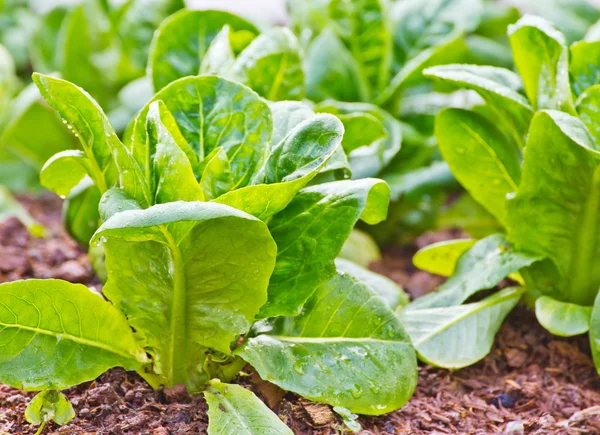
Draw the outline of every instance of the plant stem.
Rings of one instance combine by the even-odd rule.
[[[40,425],[40,426],[35,434],[36,435],[41,435],[45,427],[47,422],[45,421],[43,421]]]

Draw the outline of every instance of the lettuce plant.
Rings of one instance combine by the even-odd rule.
[[[495,234],[479,241],[447,242],[427,248],[415,257],[415,262],[430,271],[452,276],[438,291],[410,304],[402,314],[414,344],[423,358],[443,367],[463,367],[485,356],[503,319],[522,296],[532,306],[541,325],[554,334],[568,336],[590,332],[593,352],[598,366],[598,331],[595,324],[600,308],[595,308],[600,280],[600,270],[597,261],[598,120],[596,106],[599,86],[600,42],[591,40],[576,42],[568,48],[564,35],[541,17],[525,16],[508,30],[518,74],[505,69],[468,65],[438,66],[425,71],[426,75],[451,85],[476,91],[487,104],[474,111],[446,108],[436,119],[436,134],[441,152],[459,182],[503,227],[506,235]],[[503,290],[475,302],[462,304],[481,290],[492,288],[508,275],[523,286],[518,289]],[[458,346],[458,339],[469,332],[476,323],[479,330],[467,346]],[[419,326],[419,319],[426,317],[426,327]]]
[[[314,111],[334,114],[340,118],[348,132],[343,143],[354,179],[383,174],[391,184],[393,199],[408,195],[405,186],[429,184],[434,192],[446,186],[455,187],[444,163],[428,168],[435,153],[435,143],[431,140],[432,106],[441,107],[451,98],[458,104],[471,104],[464,98],[435,91],[421,73],[426,66],[473,58],[475,51],[463,36],[476,28],[482,29],[478,41],[484,40],[485,52],[507,52],[499,40],[507,24],[517,19],[516,10],[477,0],[442,2],[431,0],[416,2],[394,2],[393,10],[389,12],[387,3],[377,1],[288,2],[294,32],[299,41],[287,29],[271,29],[260,33],[251,23],[230,14],[214,11],[181,11],[164,21],[155,35],[150,54],[149,71],[156,91],[175,79],[191,74],[214,73],[245,83],[266,98],[273,100],[308,98],[316,103]],[[406,33],[413,22],[424,25]],[[387,109],[407,122],[401,123],[388,113]],[[423,197],[424,193],[415,187],[415,198]],[[400,153],[401,142],[407,149]]]
[[[506,26],[519,18],[517,10],[497,3],[477,0],[455,0],[383,1],[379,0],[345,1],[332,0],[320,1],[288,0],[292,28],[299,37],[306,52],[304,65],[308,98],[322,104],[324,110],[343,104],[344,115],[357,127],[376,134],[378,126],[371,119],[371,127],[365,128],[366,118],[375,111],[387,111],[401,122],[395,122],[402,134],[396,135],[388,122],[382,125],[387,138],[382,160],[351,168],[358,179],[365,174],[382,176],[390,185],[394,204],[387,222],[374,232],[378,240],[386,242],[401,231],[400,239],[406,241],[414,234],[434,226],[438,211],[443,207],[447,193],[457,188],[450,172],[439,156],[433,134],[433,116],[443,107],[452,106],[469,108],[480,102],[476,94],[463,91],[451,92],[433,83],[421,73],[427,67],[455,62],[472,62],[508,66],[512,64],[505,34]],[[401,151],[394,146],[396,136],[403,142]],[[380,140],[374,138],[373,145]]]
[[[108,302],[80,286],[58,281],[24,281],[0,286],[6,316],[4,334],[23,333],[23,340],[13,340],[14,352],[8,352],[0,366],[0,382],[29,390],[60,390],[91,379],[115,365],[136,370],[155,388],[184,384],[193,393],[205,392],[210,407],[211,425],[220,426],[229,419],[219,415],[220,406],[240,408],[235,416],[258,425],[262,419],[279,428],[276,433],[289,433],[279,420],[269,415],[251,394],[212,380],[230,381],[247,362],[266,380],[311,399],[346,408],[353,412],[378,415],[403,406],[416,385],[416,358],[411,343],[389,305],[378,294],[373,281],[362,282],[354,273],[337,272],[334,260],[358,219],[373,224],[384,219],[390,194],[386,183],[376,179],[344,180],[309,185],[335,155],[343,136],[343,125],[334,115],[305,113],[297,118],[296,103],[283,102],[270,105],[245,86],[216,76],[184,77],[166,86],[142,109],[122,143],[99,106],[84,90],[66,81],[37,74],[33,78],[45,98],[70,125],[83,149],[61,152],[48,161],[41,173],[42,184],[63,196],[87,178],[103,193],[99,213],[102,222],[91,243],[104,246],[108,279],[102,291]],[[64,370],[74,360],[78,370]]]

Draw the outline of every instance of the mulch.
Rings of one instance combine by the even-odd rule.
[[[485,359],[471,367],[456,371],[440,370],[424,364],[419,367],[419,382],[415,395],[403,409],[382,417],[361,417],[362,434],[559,434],[600,434],[600,377],[593,367],[587,337],[555,338],[538,325],[532,313],[526,307],[518,307],[509,317],[499,333],[493,349]],[[45,433],[76,434],[141,434],[158,435],[181,434],[205,434],[207,425],[206,405],[202,397],[192,397],[180,387],[153,391],[137,374],[114,369],[94,380],[66,391],[78,416],[64,428],[51,424]],[[50,231],[50,236],[42,240],[31,237],[18,221],[12,219],[0,224],[0,283],[25,278],[57,278],[83,283],[98,290],[101,286],[89,266],[85,252],[62,230],[60,218],[61,202],[50,194],[41,198],[21,197],[23,203]],[[263,381],[250,368],[238,381],[252,390],[274,409],[296,434],[328,435],[341,433],[342,425],[329,406],[312,403]],[[397,281],[414,297],[426,293],[441,283],[443,279],[414,269],[410,260],[416,249],[433,241],[446,239],[458,233],[429,233],[419,238],[412,247],[385,249],[383,259],[372,267]],[[23,419],[23,412],[31,395],[0,385],[0,434],[33,434],[36,430]]]

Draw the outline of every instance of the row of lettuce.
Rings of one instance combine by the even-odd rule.
[[[462,368],[485,357],[506,315],[522,300],[533,308],[541,324],[555,335],[568,336],[589,332],[594,356],[600,355],[600,302],[593,308],[600,285],[597,232],[600,140],[600,32],[594,24],[600,13],[583,1],[553,1],[521,18],[518,9],[482,0],[357,1],[289,1],[290,28],[261,26],[223,11],[187,11],[179,1],[91,1],[28,18],[36,23],[24,55],[15,48],[0,51],[0,180],[4,185],[0,215],[17,215],[39,236],[43,231],[8,193],[45,187],[64,198],[64,225],[81,244],[90,245],[90,257],[104,282],[103,299],[82,286],[55,280],[29,280],[0,285],[0,340],[5,343],[0,359],[0,383],[41,393],[31,402],[26,415],[32,423],[69,422],[74,412],[60,391],[89,380],[115,366],[137,371],[154,388],[184,384],[192,393],[204,393],[209,405],[210,434],[230,433],[231,428],[248,427],[248,433],[292,433],[281,421],[250,392],[231,382],[248,363],[266,380],[309,399],[329,404],[356,430],[355,413],[377,415],[399,409],[411,396],[417,383],[416,357],[439,367]],[[438,290],[411,303],[398,285],[364,268],[379,255],[377,245],[357,225],[380,243],[408,241],[427,228],[458,227],[475,237],[430,245],[415,255],[418,268],[450,278]],[[19,74],[34,66],[34,83],[21,90]],[[17,19],[0,29],[2,38],[21,29]],[[26,14],[29,10],[9,1],[4,10]]]

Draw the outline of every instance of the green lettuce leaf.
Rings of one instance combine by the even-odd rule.
[[[526,93],[534,109],[539,110],[546,109],[561,110],[571,114],[575,114],[569,80],[568,49],[564,35],[549,22],[542,18],[534,16],[524,16],[516,24],[509,26],[509,36],[515,64],[523,80]]]
[[[238,385],[222,383],[214,379],[204,393],[208,406],[209,427],[207,431],[209,435],[254,435],[258,434],[265,435],[293,435],[292,431],[263,403],[251,392]]]
[[[0,381],[4,384],[27,391],[45,389],[62,390],[93,379],[110,368],[120,366],[129,370],[138,369],[147,361],[146,354],[136,342],[125,318],[115,307],[82,285],[58,280],[37,280],[33,279],[0,284],[0,317],[2,341],[5,345],[0,360]]]
[[[145,210],[129,210],[114,214],[98,230],[91,243],[96,244],[101,241],[105,249],[108,280],[102,292],[127,316],[139,342],[153,358],[152,372],[140,373],[154,386],[184,383],[191,392],[199,392],[214,373],[207,373],[210,362],[208,348],[227,354],[237,335],[247,332],[257,312],[266,300],[266,289],[275,261],[276,247],[264,223],[244,213],[220,204],[193,202],[175,202],[153,206]]]
[[[355,224],[360,219],[371,225],[379,223],[386,218],[389,198],[389,188],[384,181],[373,179],[330,182],[305,188],[300,191],[285,209],[273,216],[269,222],[269,228],[278,247],[277,262],[269,284],[269,295],[267,303],[261,309],[260,317],[272,317],[282,315],[295,315],[299,313],[304,303],[319,285],[331,279],[335,273],[334,261]]]
[[[559,301],[549,296],[541,296],[536,300],[535,307],[535,313],[538,320],[542,326],[554,335],[566,337],[585,333],[589,331],[592,312],[592,306],[585,306]]]
[[[520,252],[507,243],[505,236],[501,234],[495,234],[479,241],[459,258],[452,276],[442,285],[436,291],[419,298],[407,306],[405,310],[418,310],[432,308],[439,308],[460,305],[473,295],[482,290],[493,288],[503,279],[510,274],[530,265],[540,259],[540,257]]]
[[[227,12],[217,11],[202,11],[182,10],[165,19],[156,32],[150,50],[149,74],[152,78],[154,89],[158,91],[177,79],[199,74],[201,62],[207,52],[211,43],[226,24],[232,33],[241,32],[255,36],[259,33],[258,29],[250,22]]]
[[[399,312],[400,319],[410,336],[411,340],[417,351],[420,359],[435,366],[451,369],[456,369],[468,366],[482,359],[489,353],[495,336],[505,318],[518,302],[525,290],[517,288],[507,288],[492,295],[478,302],[461,305],[415,309],[411,309],[410,304]]]
[[[591,306],[600,285],[600,264],[597,260],[600,248],[597,237],[600,181],[600,172],[598,161],[600,155],[592,138],[581,121],[563,112],[551,111],[541,111],[536,114],[532,122],[526,147],[521,182],[516,196],[508,202],[506,221],[509,239],[517,249],[550,259],[531,268],[524,277],[529,285],[542,293],[562,301]]]
[[[370,288],[348,275],[338,275],[314,292],[300,316],[279,318],[272,325],[258,324],[256,328],[258,335],[250,338],[235,352],[254,366],[261,377],[289,391],[295,392],[309,399],[343,407],[357,413],[372,415],[378,415],[395,410],[404,405],[413,392],[416,385],[416,365],[415,354],[408,337],[402,326],[386,303]]]
[[[501,223],[505,222],[506,214],[506,196],[517,190],[520,177],[520,166],[521,154],[516,144],[508,140],[494,124],[479,114],[461,109],[446,109],[440,113],[436,119],[436,136],[441,153],[451,170],[453,174],[470,195]]]

